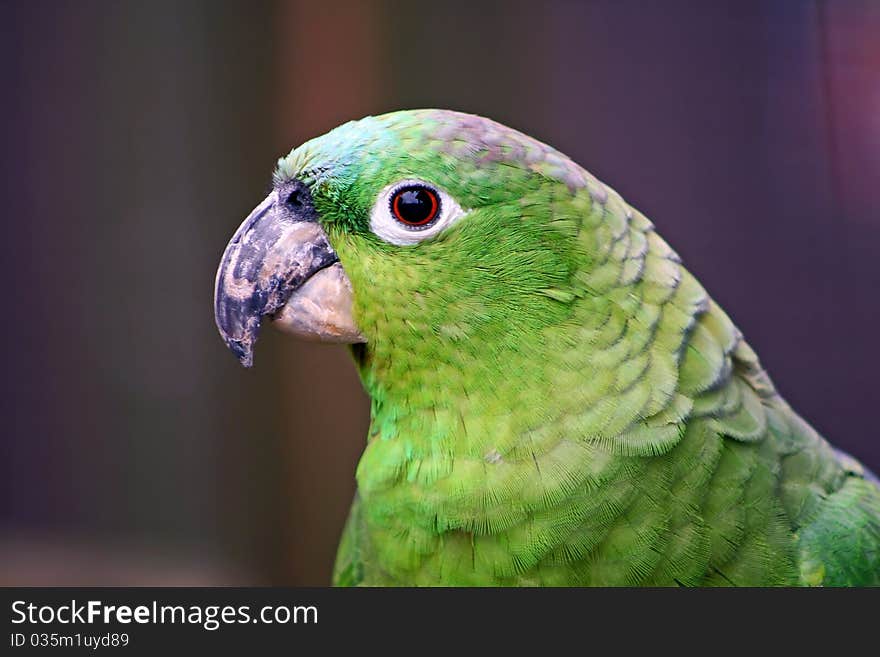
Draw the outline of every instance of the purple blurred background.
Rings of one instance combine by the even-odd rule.
[[[244,371],[224,348],[212,324],[212,282],[219,256],[237,224],[263,196],[276,158],[300,142],[351,118],[407,107],[445,107],[480,113],[526,131],[571,155],[647,215],[747,336],[788,401],[828,438],[880,471],[878,326],[880,317],[880,3],[875,1],[587,2],[224,2],[199,0],[184,2],[0,1],[0,69],[2,77],[4,269],[10,299],[3,324],[5,350],[0,510],[0,584],[325,584],[354,485],[353,472],[366,432],[368,405],[343,348],[303,344],[266,330],[254,370]]]

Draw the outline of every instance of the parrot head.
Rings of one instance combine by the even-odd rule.
[[[402,111],[347,123],[294,149],[278,163],[271,192],[241,224],[222,257],[215,285],[215,318],[222,337],[244,366],[250,366],[260,324],[265,316],[282,329],[308,339],[364,345],[361,354],[392,353],[402,360],[426,345],[454,344],[463,352],[518,348],[527,334],[537,335],[545,326],[565,320],[574,277],[592,257],[589,240],[577,239],[594,198],[608,192],[570,159],[537,140],[485,118],[444,110]]]

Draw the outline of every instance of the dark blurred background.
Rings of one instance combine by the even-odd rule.
[[[864,1],[596,2],[353,1],[349,2],[72,2],[2,1],[0,32],[4,272],[8,299],[3,315],[4,373],[0,513],[0,584],[325,584],[354,485],[353,473],[366,431],[369,406],[343,348],[304,344],[266,330],[252,371],[242,370],[220,342],[212,318],[212,283],[219,256],[236,226],[263,196],[278,155],[346,120],[399,108],[448,107],[487,115],[549,142],[585,166],[646,214],[745,333],[790,403],[833,442],[880,470],[878,327],[880,316],[880,1]]]

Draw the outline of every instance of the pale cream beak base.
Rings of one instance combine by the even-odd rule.
[[[366,341],[354,322],[352,310],[353,303],[352,286],[341,264],[338,262],[321,270],[312,276],[293,293],[281,310],[272,317],[272,323],[275,327],[305,340],[338,343],[361,343]]]

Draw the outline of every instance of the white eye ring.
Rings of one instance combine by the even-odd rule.
[[[373,233],[385,241],[400,246],[413,245],[433,237],[466,214],[457,202],[447,193],[434,185],[418,179],[408,179],[393,183],[381,191],[370,213],[370,227]],[[400,221],[392,215],[391,201],[395,194],[402,189],[411,186],[423,187],[436,194],[439,201],[439,213],[436,218],[425,226],[411,226]]]

